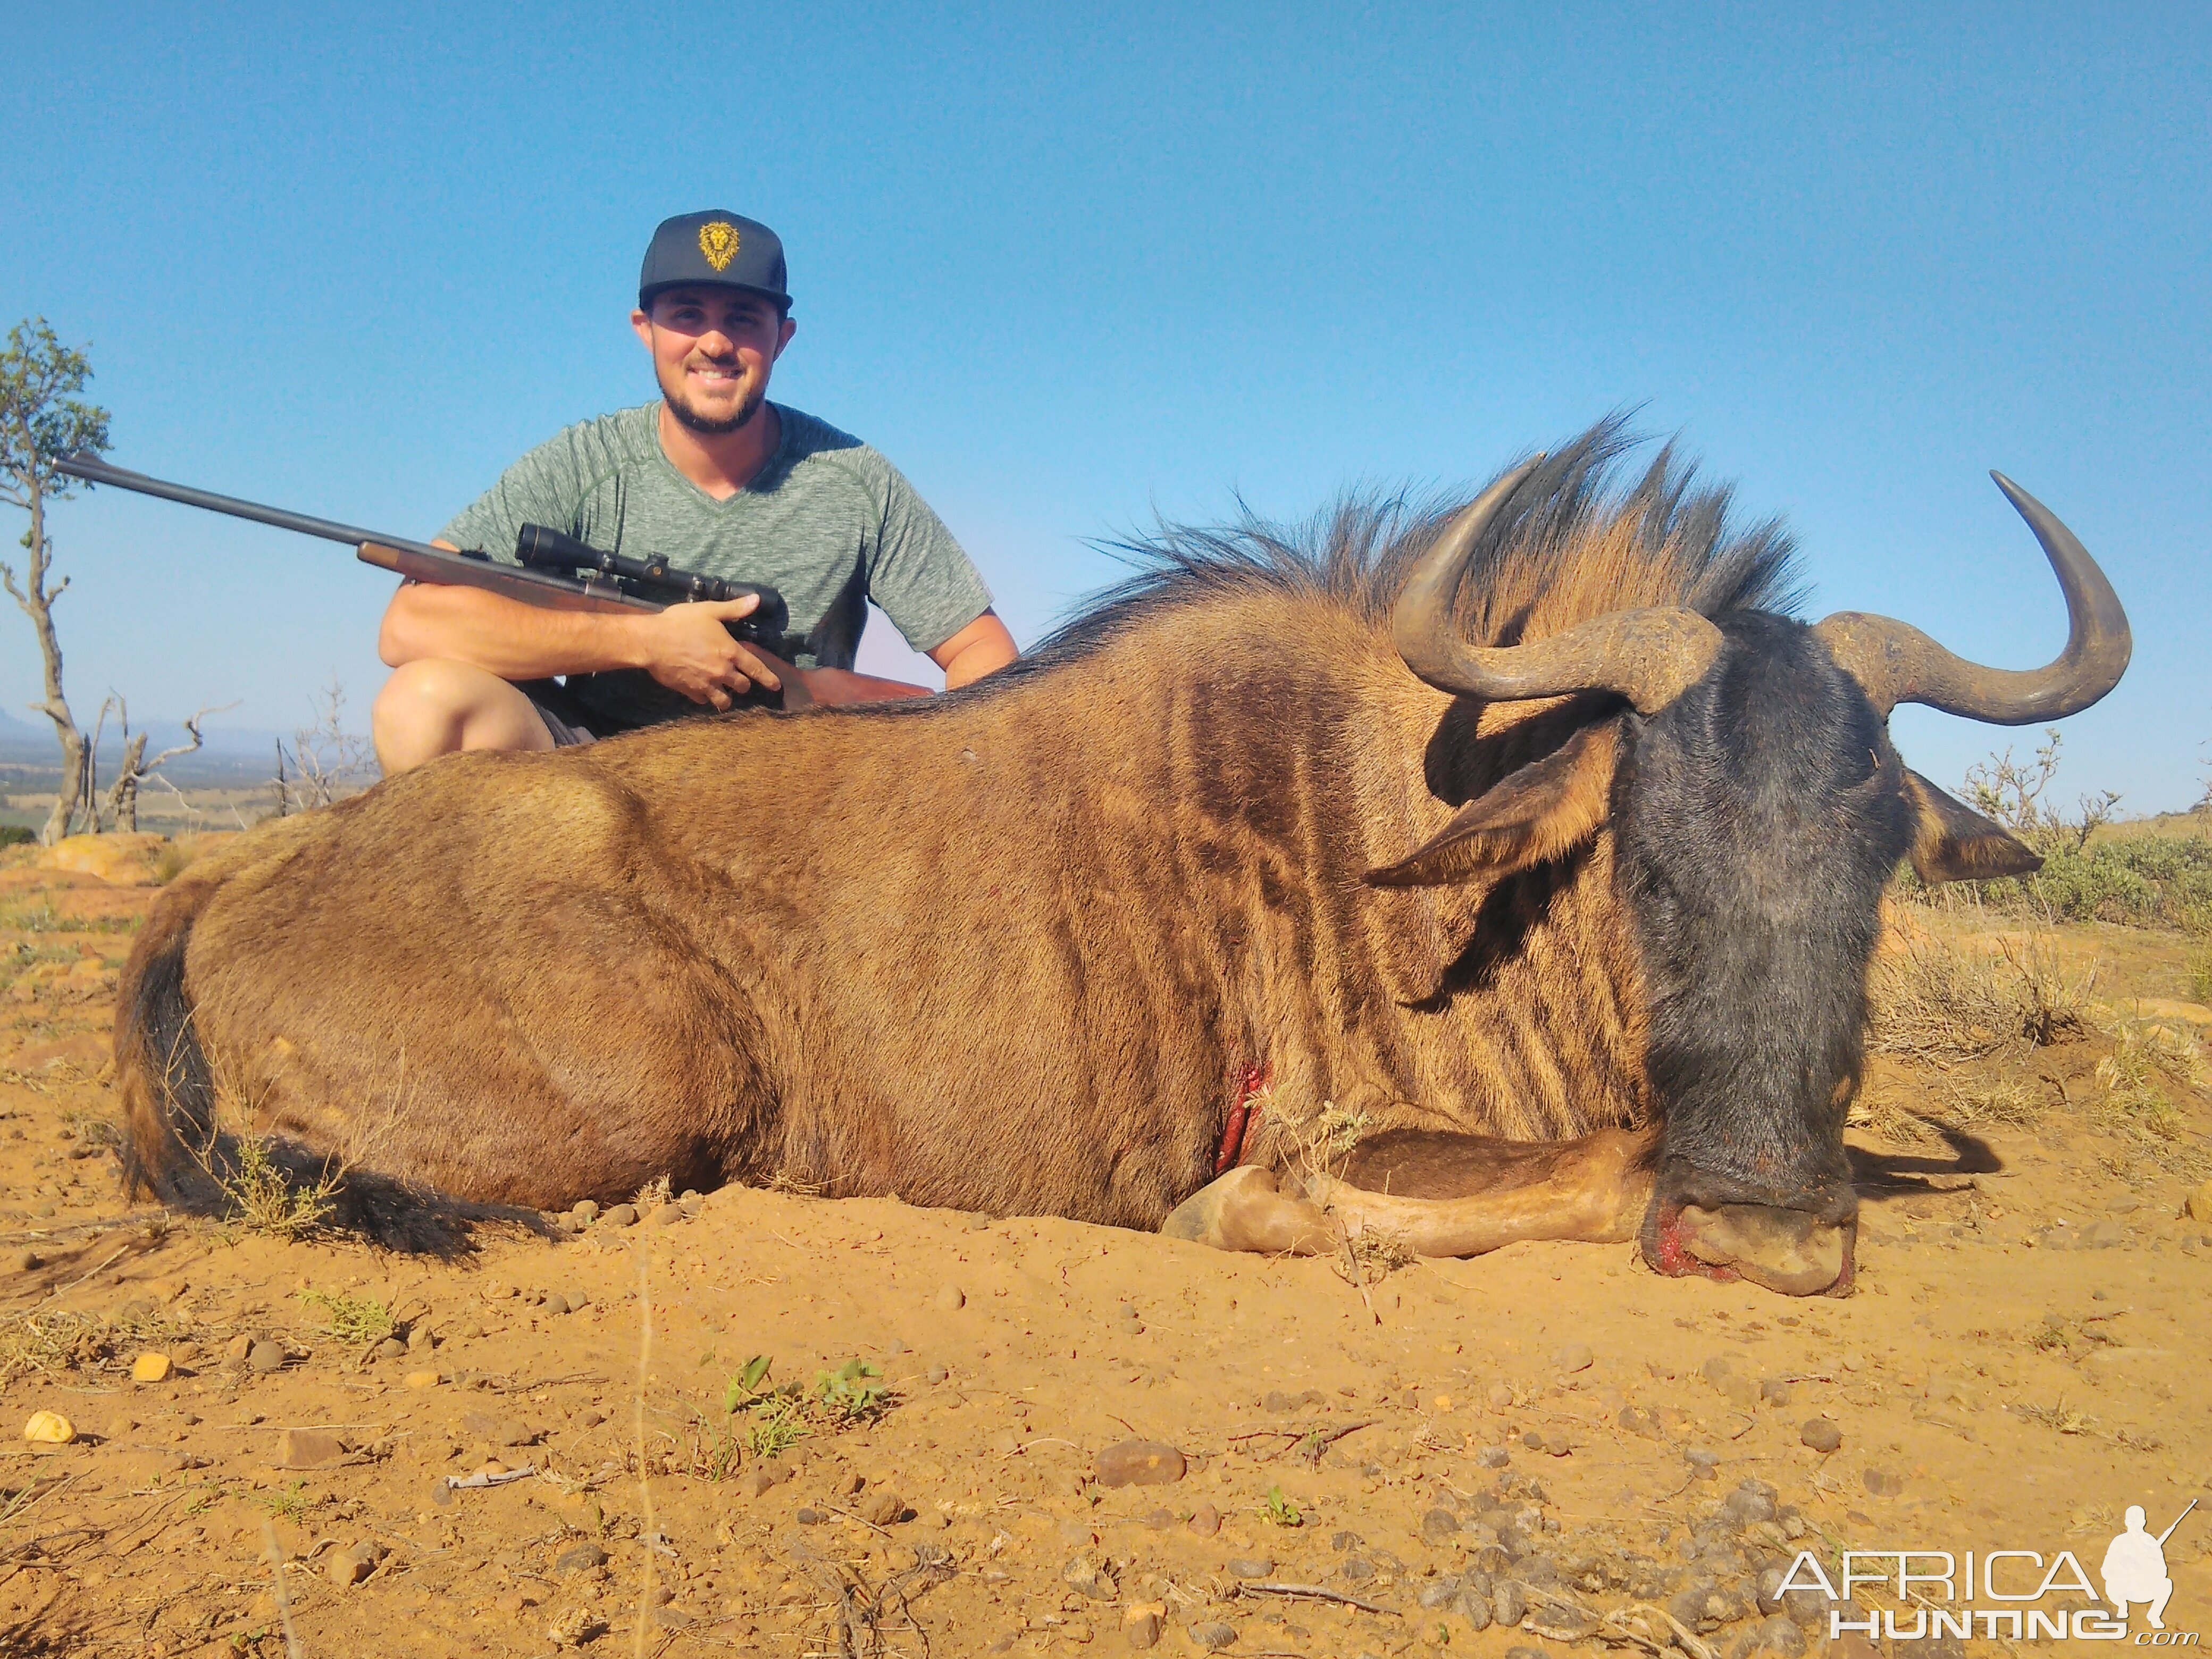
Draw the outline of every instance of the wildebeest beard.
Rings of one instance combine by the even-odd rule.
[[[1841,1129],[1862,1061],[1868,969],[1878,939],[1880,893],[1913,838],[1900,762],[1868,698],[1800,623],[1748,611],[1721,619],[1721,653],[1707,676],[1652,719],[1626,714],[1613,792],[1616,883],[1641,957],[1650,1009],[1649,1078],[1667,1128],[1646,1245],[1682,1206],[1765,1206],[1797,1211],[1822,1224],[1849,1224],[1856,1209]]]

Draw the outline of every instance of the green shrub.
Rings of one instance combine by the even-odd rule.
[[[0,824],[0,848],[30,843],[36,839],[36,832],[27,826]]]

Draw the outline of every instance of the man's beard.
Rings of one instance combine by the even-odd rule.
[[[726,435],[744,428],[756,416],[765,400],[765,386],[755,387],[744,396],[733,415],[722,418],[708,417],[696,410],[681,393],[664,387],[664,396],[670,410],[681,425],[697,434],[714,436]]]

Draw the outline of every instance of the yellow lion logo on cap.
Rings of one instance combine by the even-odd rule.
[[[702,226],[698,234],[698,244],[702,255],[711,267],[718,273],[726,270],[739,250],[740,240],[736,227],[726,221],[713,221]]]

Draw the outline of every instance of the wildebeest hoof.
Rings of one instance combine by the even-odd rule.
[[[1160,1225],[1160,1234],[1226,1250],[1305,1254],[1334,1247],[1340,1231],[1321,1209],[1304,1199],[1280,1193],[1273,1171],[1258,1165],[1243,1165],[1227,1172],[1180,1204]]]
[[[1846,1281],[1850,1256],[1850,1229],[1825,1222],[1802,1211],[1763,1205],[1723,1205],[1711,1210],[1686,1204],[1661,1223],[1664,1242],[1716,1272],[1713,1276],[1739,1276],[1780,1294],[1803,1296],[1828,1291]]]

